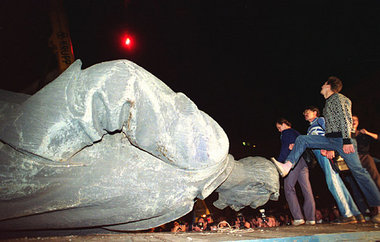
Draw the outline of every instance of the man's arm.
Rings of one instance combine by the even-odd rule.
[[[351,142],[350,136],[352,128],[352,120],[351,105],[351,101],[347,98],[345,96],[341,95],[334,105],[338,105],[336,111],[338,112],[336,115],[339,119],[343,142],[343,151],[347,154],[354,153],[355,149],[352,143]]]
[[[280,153],[278,157],[278,161],[283,162],[285,161],[290,152],[289,145],[295,142],[297,135],[296,137],[296,133],[289,130],[286,130],[282,132],[281,145]]]
[[[368,131],[365,129],[361,129],[360,132],[361,133],[365,134],[371,137],[376,140],[379,138],[378,134],[374,133],[372,133]]]
[[[340,96],[339,101],[339,106],[338,110],[339,114],[337,114],[340,119],[340,126],[342,134],[343,142],[343,144],[351,144],[351,139],[350,141],[351,136],[352,126],[351,102],[349,99],[343,96]],[[351,147],[347,149],[351,150]]]

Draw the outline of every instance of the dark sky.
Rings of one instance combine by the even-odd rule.
[[[215,119],[224,129],[229,137],[231,145],[230,151],[237,159],[250,155],[277,156],[279,149],[279,134],[273,124],[279,116],[287,117],[300,132],[306,132],[307,124],[301,115],[305,106],[312,105],[323,107],[324,99],[319,93],[321,84],[332,74],[342,78],[344,85],[342,93],[352,98],[354,112],[358,113],[362,125],[372,131],[380,132],[379,82],[380,73],[380,1],[289,1],[215,0],[209,1],[191,0],[170,0],[166,1],[150,0],[75,0],[63,2],[68,20],[75,58],[82,60],[84,68],[103,61],[125,58],[138,64],[159,78],[176,92],[183,92],[201,109]],[[48,43],[51,32],[49,16],[49,1],[4,0],[0,2],[1,76],[1,88],[24,93],[33,82],[44,79],[56,67],[55,57]],[[126,31],[134,35],[136,44],[132,52],[120,48],[120,34]],[[256,149],[246,149],[241,145],[241,141],[249,141],[256,145]]]

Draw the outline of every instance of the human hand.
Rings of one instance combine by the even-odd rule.
[[[361,129],[359,132],[363,134],[368,134],[368,131],[365,129]]]
[[[344,153],[348,154],[356,152],[355,151],[353,144],[345,144],[344,143],[343,148]]]
[[[327,156],[327,150],[322,149],[321,151],[320,149],[321,155],[326,156]]]
[[[293,143],[291,144],[289,144],[289,150],[292,150],[293,149],[295,144]]]
[[[326,157],[329,159],[333,159],[335,157],[335,153],[332,149],[331,151],[326,151]]]

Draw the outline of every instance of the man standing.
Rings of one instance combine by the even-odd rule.
[[[362,129],[358,130],[359,120],[359,118],[355,115],[353,115],[353,138],[355,138],[357,142],[357,149],[362,166],[367,169],[367,170],[371,176],[380,191],[380,176],[373,158],[369,153],[370,147],[370,142],[373,140],[379,140],[379,135],[375,133],[370,132],[365,129]]]
[[[355,150],[350,137],[352,126],[351,101],[346,97],[339,93],[342,88],[342,83],[340,79],[332,76],[322,85],[321,93],[326,100],[325,106],[323,112],[326,123],[326,131],[325,136],[313,135],[302,135],[297,137],[293,150],[291,151],[284,164],[276,161],[273,157],[272,161],[276,166],[281,176],[286,176],[298,160],[306,148],[313,148],[330,150],[327,153],[327,158],[333,158],[335,149],[343,157],[364,195],[368,204],[372,207],[377,207],[378,211],[380,210],[380,193],[366,169],[362,167],[357,153]],[[380,215],[379,213],[371,219],[373,222],[380,223]]]
[[[340,213],[343,216],[331,222],[337,224],[345,224],[361,222],[366,222],[363,216],[358,209],[354,201],[341,178],[338,172],[334,171],[327,157],[323,156],[320,150],[315,149],[313,151],[317,159],[319,164],[325,175],[327,185],[338,206]],[[307,135],[318,135],[325,136],[325,121],[323,117],[319,117],[319,109],[312,106],[305,109],[303,113],[305,120],[310,123],[307,133]]]
[[[284,191],[287,202],[289,206],[289,209],[294,219],[293,224],[294,226],[303,225],[301,224],[315,225],[315,202],[311,186],[309,179],[309,170],[305,161],[301,156],[300,160],[295,167],[284,180]],[[291,123],[287,120],[281,117],[276,123],[276,127],[281,134],[281,148],[280,153],[278,159],[281,162],[286,161],[285,160],[293,146],[296,139],[300,134],[295,129],[291,128]],[[301,209],[297,196],[295,186],[298,181],[304,198],[303,210],[306,218],[306,223]]]

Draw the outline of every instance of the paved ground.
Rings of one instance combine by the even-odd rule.
[[[195,241],[253,241],[257,240],[280,241],[380,241],[380,225],[369,223],[364,224],[338,225],[322,224],[314,226],[286,226],[271,228],[244,230],[227,230],[215,232],[167,233],[116,233],[100,230],[95,232],[90,230],[82,231],[57,231],[46,233],[34,233],[33,235],[29,233],[9,234],[2,233],[0,239],[8,241],[100,241],[131,241],[135,242],[140,241]]]

